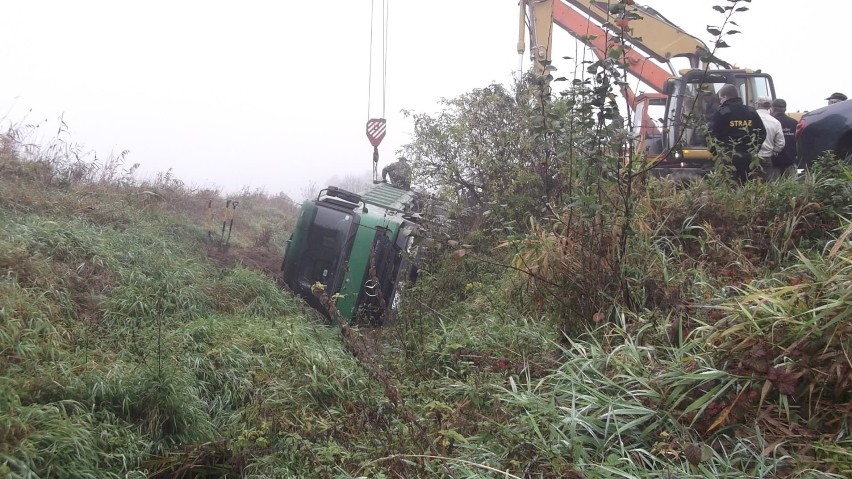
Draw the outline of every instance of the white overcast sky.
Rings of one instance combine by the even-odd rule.
[[[145,176],[171,169],[174,176],[192,185],[218,187],[229,193],[246,187],[298,197],[312,181],[321,187],[332,175],[362,175],[371,169],[372,149],[364,133],[368,116],[382,116],[379,48],[374,51],[372,103],[368,102],[371,13],[372,0],[279,1],[101,0],[0,0],[0,123],[5,130],[10,124],[38,124],[47,138],[55,134],[58,117],[63,116],[72,140],[106,158],[114,151],[129,150],[128,163],[140,163]],[[393,159],[395,150],[409,141],[411,127],[399,111],[435,112],[440,98],[451,98],[493,82],[508,83],[521,64],[516,49],[518,30],[518,0],[388,0],[387,79],[384,109],[389,131],[380,148],[380,168]],[[852,94],[845,42],[852,5],[836,0],[753,0],[750,10],[735,18],[744,33],[730,38],[731,48],[719,51],[721,59],[772,74],[778,96],[787,99],[790,110],[806,110],[825,105],[824,98],[836,90]],[[647,0],[643,1],[692,34],[709,41],[706,25],[722,21],[712,7],[727,0]],[[553,44],[555,64],[562,75],[573,69],[559,58],[575,55],[575,39],[557,28]],[[374,24],[374,42],[379,43],[379,23]],[[526,54],[521,66],[530,67]]]

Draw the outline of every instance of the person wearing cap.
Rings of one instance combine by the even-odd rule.
[[[382,172],[382,179],[386,182],[389,178],[392,185],[401,189],[410,190],[411,176],[411,169],[405,157],[401,156],[396,162],[390,164],[383,168]]]
[[[828,101],[828,105],[830,105],[841,102],[847,100],[847,96],[845,94],[838,92],[834,92],[836,93],[833,93],[828,97],[825,99]]]
[[[781,170],[775,167],[773,161],[774,157],[784,151],[786,142],[781,123],[771,115],[770,110],[772,100],[767,97],[759,97],[755,103],[756,109],[762,120],[766,131],[766,137],[758,152],[763,170],[763,176],[765,180],[774,179],[780,177]]]
[[[715,154],[728,161],[735,167],[734,179],[742,184],[753,178],[751,165],[752,161],[752,151],[755,146],[762,145],[766,138],[766,130],[760,115],[751,107],[745,104],[740,97],[738,88],[732,84],[726,84],[719,89],[718,94],[721,105],[715,112],[709,125],[712,139],[711,147]]]
[[[795,139],[795,132],[798,122],[793,118],[786,114],[787,105],[785,100],[781,99],[774,99],[771,105],[770,113],[781,124],[785,142],[784,150],[773,158],[773,166],[778,169],[778,174],[782,176],[793,172],[798,162]]]

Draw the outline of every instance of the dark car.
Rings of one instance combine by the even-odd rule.
[[[844,101],[805,113],[799,122],[796,129],[797,150],[799,162],[799,168],[805,168],[810,165],[822,154],[826,152],[832,152],[838,157],[852,161],[852,101]]]

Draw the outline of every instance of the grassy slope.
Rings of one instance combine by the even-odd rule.
[[[624,313],[592,334],[560,342],[552,320],[539,318],[504,294],[501,273],[486,277],[469,262],[449,262],[443,273],[425,271],[423,285],[411,294],[401,321],[393,327],[340,337],[268,278],[281,236],[270,238],[271,254],[264,253],[264,228],[287,229],[290,220],[276,201],[259,194],[241,199],[233,247],[226,252],[208,245],[205,220],[208,192],[192,192],[172,182],[122,186],[90,180],[64,181],[55,164],[21,163],[7,153],[0,158],[0,220],[4,226],[0,246],[0,477],[426,477],[781,477],[839,477],[849,472],[848,403],[850,284],[850,247],[840,247],[831,255],[817,251],[779,277],[721,298],[715,315],[693,314],[690,340],[674,346],[660,340],[665,324],[652,312]],[[458,298],[439,313],[430,308],[451,294]],[[793,344],[789,338],[819,338],[815,344]]]

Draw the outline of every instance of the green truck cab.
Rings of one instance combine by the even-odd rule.
[[[416,193],[380,183],[359,194],[331,186],[320,191],[315,200],[306,201],[301,206],[295,227],[287,243],[282,267],[281,282],[328,318],[334,325],[337,320],[321,303],[311,290],[316,283],[322,284],[327,294],[335,299],[337,309],[346,320],[359,324],[382,324],[388,312],[395,309],[405,283],[416,278],[416,249],[414,237],[418,230],[418,199]]]

